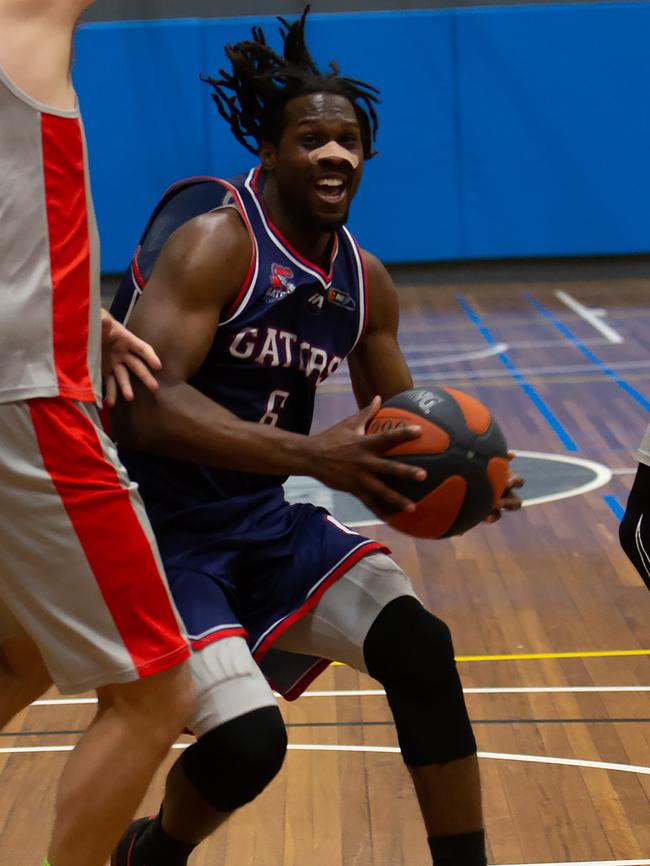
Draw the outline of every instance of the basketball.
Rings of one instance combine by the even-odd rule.
[[[390,486],[417,504],[414,512],[398,512],[387,519],[388,524],[399,531],[419,538],[436,539],[463,533],[483,520],[493,509],[504,492],[509,474],[506,440],[491,413],[478,399],[451,388],[430,387],[405,391],[385,401],[366,429],[369,434],[378,433],[404,425],[419,425],[423,431],[419,437],[389,450],[384,457],[423,468],[428,474],[424,481],[390,478]]]

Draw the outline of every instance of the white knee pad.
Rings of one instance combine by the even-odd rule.
[[[198,738],[211,730],[241,715],[266,706],[276,706],[277,702],[269,685],[252,657],[246,641],[241,637],[232,637],[219,640],[192,654],[190,668],[197,695],[195,711],[189,727]]]
[[[388,603],[401,596],[411,596],[417,598],[409,579],[394,561],[384,554],[373,554],[362,559],[329,588],[312,611],[290,627],[279,637],[275,645],[284,650],[323,657],[342,662],[362,672],[367,672],[363,651],[364,640],[373,622]]]

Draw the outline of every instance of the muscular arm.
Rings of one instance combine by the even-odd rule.
[[[34,99],[49,106],[65,110],[73,110],[76,105],[76,98],[70,80],[70,65],[72,36],[79,16],[91,4],[90,0],[0,0],[0,65],[16,85]]]
[[[0,11],[31,18],[47,15],[64,15],[73,20],[80,16],[82,12],[92,4],[93,0],[0,0]]]
[[[251,254],[251,241],[235,211],[221,211],[194,219],[176,232],[166,244],[129,323],[129,328],[154,348],[162,363],[158,389],[154,394],[135,384],[136,397],[132,403],[120,402],[114,412],[115,431],[119,441],[128,447],[194,461],[215,467],[269,474],[306,473],[306,437],[242,420],[191,386],[189,381],[202,364],[212,344],[222,310],[233,299],[245,277]]]
[[[158,389],[152,392],[136,381],[133,402],[119,401],[112,414],[114,431],[119,442],[132,449],[148,451],[215,467],[266,474],[294,474],[314,476],[330,487],[352,492],[377,514],[412,507],[408,500],[387,487],[381,476],[420,477],[418,469],[381,458],[384,451],[419,434],[419,428],[404,428],[367,436],[364,427],[377,407],[369,407],[325,432],[310,437],[265,425],[244,421],[188,384],[210,350],[221,313],[241,287],[250,261],[251,249],[248,235],[235,211],[221,211],[192,220],[170,237],[128,324],[136,335],[151,345],[162,362]]]
[[[359,407],[367,405],[374,396],[378,395],[384,400],[414,386],[411,375],[398,343],[397,335],[399,319],[399,311],[397,293],[391,278],[385,268],[375,256],[364,253],[367,270],[368,284],[368,320],[366,330],[354,351],[348,359],[354,394]]]

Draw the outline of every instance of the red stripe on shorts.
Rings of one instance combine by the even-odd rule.
[[[377,553],[390,553],[389,548],[378,542],[367,540],[354,550],[334,569],[317,586],[300,606],[274,626],[272,630],[267,634],[259,645],[254,648],[253,653],[254,660],[259,664],[270,648],[272,644],[287,628],[307,614],[313,609],[329,587],[331,586],[364,557]],[[330,660],[325,660],[324,664],[305,683],[303,690],[321,670],[331,664]]]
[[[41,114],[41,127],[45,193],[50,253],[50,266],[52,289],[52,317],[54,362],[60,395],[73,399],[93,401],[94,397],[88,366],[88,345],[90,290],[90,251],[85,174],[85,163],[82,131],[79,119]]]
[[[137,671],[144,676],[168,668],[189,655],[189,649],[181,633],[153,551],[126,489],[122,487],[115,468],[105,456],[93,422],[73,402],[57,399],[35,399],[28,403],[42,458],[85,554],[110,614]]]

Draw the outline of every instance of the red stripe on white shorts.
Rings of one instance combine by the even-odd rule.
[[[111,616],[137,671],[144,676],[166,669],[189,655],[189,649],[182,635],[152,548],[130,499],[129,491],[122,486],[115,468],[105,456],[94,424],[74,402],[57,399],[36,399],[29,402],[31,416],[44,465],[60,497]]]

